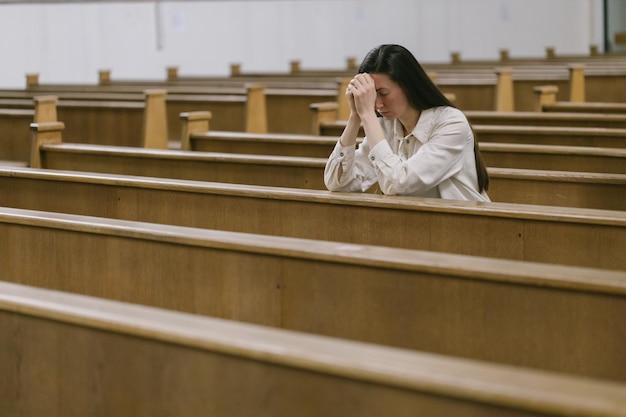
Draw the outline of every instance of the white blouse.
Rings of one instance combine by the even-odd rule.
[[[370,150],[366,137],[356,150],[356,145],[345,147],[338,141],[327,162],[324,175],[326,187],[331,191],[356,192],[364,192],[377,183],[384,194],[393,195],[407,195],[459,200],[490,201],[486,192],[479,193],[474,152],[474,135],[463,112],[455,108],[444,106],[423,110],[416,126],[410,134],[404,137],[402,127],[398,120],[387,120],[380,118],[381,125],[386,138]]]

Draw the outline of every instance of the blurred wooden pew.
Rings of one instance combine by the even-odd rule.
[[[506,143],[569,146],[605,147],[608,148],[626,148],[626,129],[620,128],[588,127],[544,126],[510,125],[501,124],[477,124],[472,126],[479,142]],[[320,135],[338,137],[345,127],[346,121],[333,121],[320,123]]]
[[[532,126],[567,127],[600,128],[613,128],[622,129],[626,128],[626,111],[622,114],[610,114],[610,112],[570,112],[566,111],[558,112],[549,112],[547,106],[545,112],[523,112],[519,111],[507,112],[485,111],[469,111],[465,112],[468,119],[472,124],[479,125],[508,125],[517,126],[521,125]],[[572,105],[578,107],[582,110],[582,103],[564,102],[568,105]],[[599,103],[587,103],[583,104],[591,107]]]
[[[38,94],[55,94],[61,98],[65,97],[75,99],[82,97],[89,100],[89,95],[104,97],[110,94],[120,99],[126,94],[128,99],[147,88],[167,90],[168,125],[170,126],[170,138],[176,138],[180,131],[179,113],[189,111],[212,111],[221,130],[261,132],[308,133],[311,125],[309,105],[318,101],[337,100],[338,91],[343,91],[344,79],[329,78],[324,81],[312,81],[307,84],[277,81],[275,82],[250,79],[223,85],[214,85],[205,83],[181,85],[155,81],[113,84],[109,83],[94,85],[44,85],[34,82],[25,90],[0,90],[0,97],[20,97]],[[254,118],[255,123],[249,125]]]
[[[185,124],[182,143],[184,149],[205,152],[209,152],[326,158],[330,155],[337,141],[337,137],[312,135],[267,134],[258,134],[208,130],[210,114],[200,114],[181,114]],[[626,174],[626,149],[570,146],[534,145],[511,143],[487,143],[480,144],[481,152],[487,166],[526,169],[551,170]]]
[[[598,415],[623,416],[625,392],[624,384],[434,355],[269,328],[8,283],[0,283],[0,334],[6,348],[0,350],[0,363],[6,371],[3,380],[12,382],[0,385],[5,412],[11,415],[41,415],[63,417],[69,414],[91,415],[95,406],[111,415],[131,414],[136,417],[266,415],[279,417],[332,415],[339,416],[378,416],[388,414],[401,417],[418,413],[436,417],[441,416],[475,414],[485,416],[517,415],[536,416]]]
[[[48,96],[40,96],[28,101],[29,105],[29,109],[13,108],[0,108],[0,163],[4,165],[8,164],[15,165],[26,165],[30,159],[32,134],[30,132],[30,124],[34,122],[39,123],[52,122],[57,121],[57,115],[56,98]]]

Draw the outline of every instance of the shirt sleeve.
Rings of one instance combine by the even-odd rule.
[[[395,154],[386,141],[381,141],[371,150],[369,155],[374,167],[381,190],[385,194],[391,195],[414,194],[422,193],[435,187],[442,182],[458,173],[463,167],[463,153],[467,146],[473,147],[473,135],[467,119],[448,112],[447,117],[435,122],[429,138],[425,138],[425,143],[410,157],[406,160]]]
[[[355,145],[346,147],[341,146],[339,140],[333,150],[328,160],[325,168],[324,177],[325,184],[328,190],[332,191],[353,192],[365,192],[378,180],[373,166],[368,158],[369,148],[366,137],[357,150]]]

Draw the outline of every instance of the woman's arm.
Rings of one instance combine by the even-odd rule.
[[[373,159],[374,167],[382,192],[386,194],[419,194],[435,187],[464,169],[463,162],[463,157],[466,152],[473,151],[473,137],[468,123],[464,118],[446,110],[441,121],[434,126],[429,138],[425,138],[426,142],[412,155],[405,161],[393,152],[387,143],[381,143],[377,146],[372,148],[370,155]]]
[[[369,148],[367,144],[367,139],[366,137],[357,151],[356,144],[361,123],[361,119],[356,109],[355,100],[352,89],[349,86],[346,91],[346,98],[349,103],[351,111],[347,124],[341,136],[328,160],[325,168],[324,177],[325,184],[328,190],[333,191],[356,192],[363,192],[370,188],[376,181],[376,175],[372,166],[367,159]]]

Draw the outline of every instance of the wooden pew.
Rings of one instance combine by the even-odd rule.
[[[50,417],[93,414],[94,407],[111,415],[132,415],[137,417],[254,415],[279,417],[332,415],[337,416],[376,416],[387,414],[402,417],[417,413],[436,417],[453,415],[510,416],[554,416],[583,415],[623,416],[625,389],[624,384],[446,357],[275,329],[8,283],[0,283],[0,336],[5,342],[0,350],[0,364],[6,371],[0,389],[6,401],[3,407],[9,415],[46,415]]]
[[[613,148],[626,148],[626,129],[562,127],[538,126],[520,126],[474,125],[473,127],[479,142],[514,143],[537,144],[564,146],[579,146]]]
[[[572,146],[536,145],[509,143],[480,143],[480,151],[485,163],[489,167],[541,170],[567,171],[601,173],[626,174],[626,149]]]
[[[534,111],[540,112],[559,113],[565,112],[572,113],[582,113],[593,114],[598,113],[611,115],[613,114],[622,115],[626,114],[626,104],[621,102],[607,102],[601,98],[594,101],[586,101],[582,100],[577,102],[559,100],[558,94],[558,87],[553,85],[542,85],[534,87],[535,99]],[[622,89],[626,90],[626,81]]]
[[[17,168],[0,168],[0,206],[50,211],[215,229],[344,242],[352,244],[368,244],[508,259],[607,269],[626,270],[626,259],[622,256],[626,238],[626,212],[498,203],[481,203],[370,194],[336,193],[326,191],[178,180],[170,178],[131,177],[120,175]]]
[[[31,153],[31,144],[32,136],[30,132],[30,124],[34,122],[38,123],[53,122],[57,120],[56,97],[46,96],[40,96],[28,101],[30,109],[22,109],[4,108],[0,109],[0,164],[25,165],[29,161]]]
[[[261,132],[308,133],[311,125],[309,105],[318,101],[337,100],[338,91],[344,92],[345,79],[328,78],[323,82],[312,82],[307,85],[295,85],[291,83],[256,81],[237,81],[235,86],[213,86],[205,84],[181,86],[155,82],[129,84],[83,85],[42,85],[36,84],[23,91],[0,91],[0,98],[4,95],[13,96],[39,94],[55,94],[61,97],[86,97],[90,94],[100,95],[107,94],[114,94],[119,98],[125,94],[134,95],[148,88],[167,89],[168,124],[170,128],[170,137],[176,139],[181,129],[178,117],[179,113],[191,111],[210,111],[215,115],[217,126],[222,130]],[[252,116],[260,119],[250,126]]]
[[[555,102],[551,104],[547,104],[542,107],[542,111],[547,112],[577,112],[592,113],[613,114],[626,115],[626,103],[595,102],[578,103],[566,102]]]
[[[567,146],[533,145],[510,143],[482,143],[479,148],[488,167],[589,172],[626,174],[626,149]],[[217,131],[206,131],[208,124],[203,126],[198,124],[198,131],[188,127],[183,137],[188,138],[182,142],[188,144],[187,149],[204,152],[232,153],[262,155],[272,155],[326,158],[330,155],[337,141],[336,137],[309,135],[257,134]],[[195,123],[202,115],[183,115],[184,119],[197,118],[186,123]]]
[[[34,120],[34,110],[6,109],[0,109],[0,164],[24,164],[29,160],[31,151],[30,148],[31,135],[29,126]]]
[[[518,111],[510,112],[482,111],[468,111],[464,113],[472,124],[481,125],[514,125],[564,127],[579,127],[588,128],[592,127],[601,128],[609,128],[626,129],[626,112],[622,114],[572,112],[522,112]],[[593,103],[585,103],[590,106]]]
[[[535,100],[534,111],[495,111],[465,110],[464,112],[471,123],[477,125],[510,125],[558,127],[607,128],[622,129],[626,128],[626,108],[620,103],[578,102],[557,102],[555,94],[559,90],[554,86],[539,86],[534,89],[536,95]],[[345,127],[348,114],[341,116],[337,110],[337,104],[330,102],[325,103],[317,103],[310,106],[313,119],[311,133],[317,135],[339,136]]]
[[[622,272],[560,266],[381,247],[201,229],[27,210],[0,208],[0,236],[4,247],[0,271],[7,281],[268,326],[402,348],[626,382],[625,333],[616,332],[626,312],[626,275]],[[485,319],[484,311],[498,311],[497,318]],[[345,303],[356,293],[360,301]],[[577,345],[576,355],[569,355],[572,345]]]
[[[534,118],[527,113],[523,113],[525,118],[531,125],[520,124],[516,125],[506,123],[506,121],[518,120],[520,122],[525,119],[519,116],[514,116],[515,112],[477,112],[467,111],[466,115],[473,125],[474,131],[479,142],[542,144],[546,145],[621,148],[626,148],[626,129],[606,127],[608,123],[601,128],[600,123],[603,118],[611,119],[611,115],[580,113],[581,125],[586,125],[587,121],[596,120],[593,127],[587,127],[577,126],[573,120],[577,118],[576,113],[569,112],[565,114],[550,113],[545,116],[541,113],[536,113],[538,117]],[[337,119],[334,105],[314,106],[311,109],[314,114],[314,123],[312,129],[314,135],[332,136],[336,137],[340,136],[346,124],[346,120]],[[477,124],[486,118],[501,120],[487,124]],[[572,126],[565,126],[568,119],[572,120]],[[360,135],[365,135],[361,128]]]
[[[41,120],[48,121],[63,120],[66,126],[65,141],[75,143],[88,143],[107,144],[121,146],[136,146],[152,148],[167,148],[167,122],[165,116],[165,90],[145,90],[142,102],[98,100],[59,100],[57,96],[37,96],[30,99],[2,100],[2,105],[12,108],[24,116],[37,111],[37,107],[46,106],[47,112],[50,116]],[[14,141],[8,146],[21,147],[21,152],[16,155],[19,160],[23,159],[26,147],[19,138],[11,138],[7,135],[6,141]],[[27,131],[32,120],[22,124],[21,129]]]
[[[508,48],[503,48],[498,50],[498,59],[464,59],[459,51],[451,51],[449,62],[443,62],[427,63],[424,65],[434,69],[461,69],[484,68],[490,68],[497,65],[509,64],[519,66],[550,65],[560,65],[572,62],[582,62],[588,65],[598,65],[603,66],[607,64],[614,64],[619,65],[625,61],[626,57],[623,53],[600,51],[596,44],[589,45],[589,54],[559,54],[554,47],[550,46],[545,47],[545,56],[521,57],[511,54]]]
[[[249,98],[257,104],[251,108],[251,114],[257,115],[254,119],[246,114],[248,97],[227,95],[210,96],[198,95],[191,96],[167,95],[165,90],[146,90],[144,94],[133,93],[129,94],[96,92],[90,93],[61,93],[56,97],[59,117],[68,127],[67,141],[81,143],[102,143],[98,138],[106,136],[115,138],[113,144],[125,146],[144,146],[148,138],[141,139],[145,128],[151,126],[152,136],[157,137],[161,147],[167,147],[168,140],[180,141],[181,126],[177,112],[181,110],[213,108],[216,114],[222,120],[218,124],[229,130],[246,130],[262,132],[267,130],[267,122],[264,116],[265,106],[262,90],[260,103],[257,91],[251,88]],[[32,100],[21,98],[5,98],[0,101],[0,105],[11,108],[32,109],[33,105]]]
[[[233,183],[314,189],[324,189],[323,172],[327,158],[293,157],[164,150],[61,143],[62,123],[52,124],[34,124],[33,152],[30,163],[30,167],[43,167],[51,169],[100,172]],[[626,210],[626,174],[603,174],[588,172],[545,171],[501,168],[490,168],[491,183],[489,193],[492,201],[526,204],[537,204],[617,210]],[[44,134],[41,139],[36,138]]]

